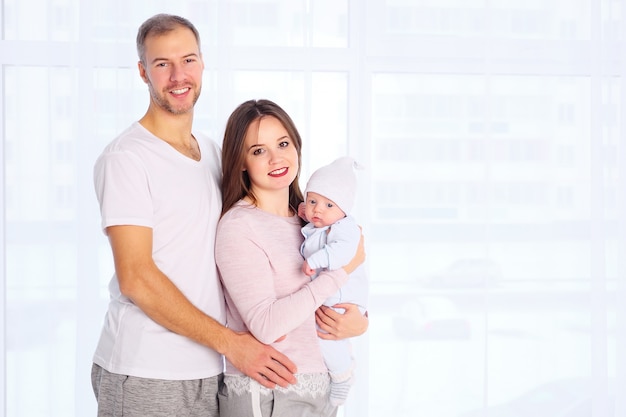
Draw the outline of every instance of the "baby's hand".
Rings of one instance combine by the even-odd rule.
[[[307,261],[305,260],[303,263],[302,268],[302,272],[309,277],[315,274],[315,270],[310,268]]]

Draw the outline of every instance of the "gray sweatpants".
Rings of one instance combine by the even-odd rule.
[[[142,378],[111,373],[93,363],[91,375],[93,389],[98,403],[98,417],[219,417],[217,394],[222,375],[204,379],[192,380],[165,380]]]
[[[323,384],[301,383],[301,373],[298,377],[300,382],[296,385],[296,389],[283,389],[279,387],[270,391],[248,377],[226,376],[218,394],[221,417],[336,417],[338,409],[329,402],[329,387],[328,376],[324,375],[326,379]]]

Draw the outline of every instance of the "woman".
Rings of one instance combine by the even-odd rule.
[[[250,332],[261,342],[269,344],[288,356],[297,366],[297,383],[287,388],[266,389],[227,362],[224,383],[219,395],[221,416],[245,417],[270,416],[336,416],[337,408],[329,403],[329,376],[321,354],[316,327],[315,312],[327,297],[335,293],[348,278],[348,274],[363,262],[365,256],[362,242],[353,260],[341,269],[323,273],[313,282],[301,272],[302,259],[299,249],[303,239],[300,229],[303,223],[296,213],[303,198],[298,182],[301,158],[301,138],[292,120],[282,108],[268,100],[251,100],[240,105],[231,115],[227,123],[222,148],[223,208],[216,239],[216,258],[226,295],[228,325],[235,331]],[[330,328],[320,322],[322,329],[336,331],[338,326],[348,326],[355,331],[339,332],[340,337],[355,337],[365,331],[367,319],[355,308],[347,310],[342,324]]]

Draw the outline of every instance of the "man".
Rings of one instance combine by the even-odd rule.
[[[95,163],[94,182],[101,209],[103,231],[108,235],[114,258],[115,272],[109,287],[111,298],[101,335],[94,357],[92,381],[98,404],[98,416],[218,416],[217,390],[223,367],[223,355],[240,370],[268,388],[295,383],[295,366],[287,357],[246,333],[238,334],[224,327],[225,303],[214,260],[214,245],[216,226],[221,209],[220,182],[220,152],[217,145],[192,129],[194,105],[200,95],[203,64],[198,31],[187,19],[161,14],[152,17],[142,24],[137,34],[138,72],[149,88],[150,101],[147,113],[108,145]]]

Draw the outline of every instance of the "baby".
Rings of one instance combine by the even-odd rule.
[[[351,260],[360,241],[361,229],[350,214],[356,198],[356,179],[355,168],[359,167],[352,158],[342,157],[314,172],[308,181],[305,192],[304,217],[308,223],[301,229],[305,239],[301,247],[301,252],[305,260],[301,270],[313,280],[319,272],[324,269],[332,270],[340,268]],[[354,360],[351,353],[351,345],[349,340],[328,340],[320,339],[321,348],[331,379],[330,401],[335,406],[344,404],[353,381]],[[369,284],[364,266],[360,265],[350,276],[349,280],[336,294],[325,301],[324,305],[331,307],[340,303],[352,303],[358,305],[362,313],[365,313],[369,290]],[[336,308],[340,313],[343,309]]]

